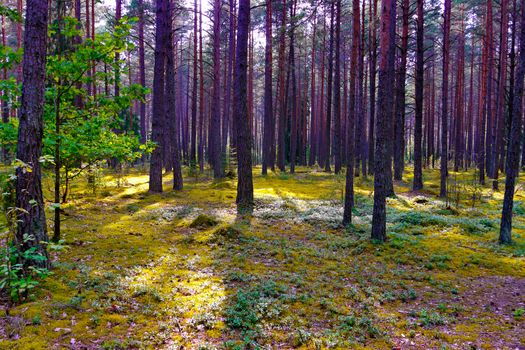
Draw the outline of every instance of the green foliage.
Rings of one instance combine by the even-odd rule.
[[[260,322],[265,318],[269,318],[280,315],[280,309],[278,303],[278,298],[284,291],[283,286],[277,284],[273,281],[269,281],[246,289],[240,289],[237,293],[232,304],[226,311],[226,324],[232,329],[236,329],[241,330],[244,336],[248,338],[254,337],[260,330]]]
[[[47,259],[37,251],[37,247],[31,247],[23,251],[12,242],[9,242],[6,246],[0,253],[0,291],[5,291],[13,302],[20,302],[26,300],[32,290],[39,284],[38,280],[46,277],[50,275],[50,271],[46,268],[37,267],[24,265],[23,261],[32,261],[41,262]],[[24,243],[35,239],[27,234],[24,238]]]
[[[0,16],[4,16],[8,18],[9,20],[17,22],[22,22],[22,18],[20,13],[16,10],[4,5],[0,5]]]
[[[44,135],[44,154],[56,156],[56,145],[59,144],[61,166],[68,170],[67,176],[73,177],[100,161],[112,159],[122,163],[129,163],[154,149],[152,142],[141,146],[137,130],[131,129],[128,121],[135,118],[129,111],[134,100],[143,101],[148,90],[139,85],[120,86],[120,96],[110,96],[103,94],[89,95],[85,88],[89,84],[98,84],[104,81],[113,82],[116,71],[121,71],[125,61],[115,61],[115,54],[132,49],[132,45],[128,40],[129,34],[132,24],[128,19],[123,19],[111,34],[106,32],[97,35],[94,39],[88,39],[66,50],[60,50],[57,54],[48,56],[46,69],[48,83],[45,95],[46,101],[44,111],[45,128]],[[57,22],[50,29],[50,36],[59,34],[68,42],[81,34],[75,18],[65,17],[59,31]],[[88,74],[93,65],[102,65],[109,68],[102,72],[97,71],[94,77]]]
[[[12,119],[6,123],[0,122],[0,148],[7,149],[10,154],[14,154],[16,148],[18,133],[18,119]],[[0,85],[0,90],[2,89]],[[1,80],[0,83],[1,85]]]

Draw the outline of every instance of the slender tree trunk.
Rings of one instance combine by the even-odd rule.
[[[138,34],[139,38],[138,42],[139,50],[139,82],[142,87],[146,87],[145,62],[145,55],[144,32],[144,5],[143,0],[138,0]],[[146,124],[146,101],[140,101],[140,129],[141,143],[145,143],[147,139]]]
[[[252,143],[247,106],[247,73],[248,39],[250,24],[250,0],[239,0],[238,21],[235,71],[234,106],[234,110],[235,122],[237,126],[237,146],[238,174],[237,197],[236,201],[239,214],[251,213],[253,209],[253,190],[251,149]]]
[[[199,167],[201,174],[204,170],[204,146],[205,142],[204,133],[204,120],[205,116],[204,111],[204,88],[203,57],[202,24],[202,2],[199,2],[199,76],[200,80],[199,103],[199,146],[198,153]]]
[[[168,39],[168,33],[166,33],[167,7],[167,0],[156,0],[156,24],[155,47],[154,58],[155,56],[153,87],[152,136],[152,140],[157,145],[151,155],[150,168],[149,192],[162,192],[162,177],[164,126],[165,108],[164,102],[166,53],[166,43]]]
[[[450,30],[451,9],[452,5],[451,0],[445,0],[444,6],[444,20],[443,51],[442,86],[441,125],[441,134],[440,167],[440,197],[446,197],[447,193],[448,160],[448,89],[449,67]]]
[[[191,136],[190,157],[189,164],[192,168],[196,163],[197,149],[197,144],[196,140],[197,136],[197,111],[198,89],[198,58],[197,47],[198,43],[197,38],[198,34],[197,17],[198,13],[197,8],[197,0],[194,0],[194,16],[193,20],[194,24],[193,39],[193,71],[192,94],[191,121]]]
[[[229,7],[230,12],[229,21],[228,57],[227,70],[226,76],[223,114],[222,137],[222,147],[221,149],[224,157],[226,154],[228,138],[228,131],[230,127],[231,111],[231,99],[233,67],[235,52],[235,11],[236,5],[235,0],[230,0]]]
[[[521,144],[522,138],[523,93],[525,68],[525,0],[521,0],[521,17],[520,46],[519,55],[516,72],[515,85],[515,89],[513,101],[513,117],[511,121],[511,130],[507,153],[505,190],[502,214],[499,239],[499,243],[506,244],[511,243],[512,218],[513,200],[515,189],[516,178],[519,174],[520,142]]]
[[[402,13],[402,28],[401,45],[399,54],[400,58],[400,62],[398,68],[398,76],[396,82],[397,86],[396,93],[396,105],[394,131],[394,179],[401,181],[404,167],[404,141],[405,105],[405,95],[406,69],[407,63],[408,41],[409,14],[410,8],[409,0],[403,0],[401,5]]]
[[[377,0],[370,0],[369,7],[370,5],[370,12],[369,16],[370,28],[369,36],[370,40],[369,49],[369,65],[370,83],[369,87],[370,91],[369,127],[369,140],[368,142],[370,151],[369,153],[368,166],[370,174],[373,174],[375,163],[374,159],[375,155],[375,125],[376,103],[376,73],[377,51],[377,32],[376,28],[377,18]]]
[[[352,11],[353,15],[351,59],[350,64],[350,75],[349,88],[350,92],[349,101],[349,107],[347,125],[347,164],[345,184],[345,196],[343,222],[344,225],[348,225],[352,220],[352,209],[354,205],[354,141],[354,122],[356,118],[356,107],[358,103],[356,100],[356,83],[358,58],[360,27],[360,5],[359,0],[352,0]]]
[[[423,188],[422,167],[422,132],[423,110],[424,58],[424,17],[423,10],[424,0],[417,0],[416,41],[416,56],[415,89],[415,115],[414,138],[414,169],[413,190],[419,190]]]
[[[45,71],[47,42],[48,4],[47,0],[27,0],[24,39],[24,45],[23,68],[22,72],[23,82],[19,120],[17,151],[17,159],[31,167],[31,172],[23,166],[16,168],[16,208],[20,209],[17,213],[17,231],[15,237],[15,243],[20,252],[24,252],[31,248],[36,246],[36,252],[46,258],[41,261],[29,260],[24,261],[24,265],[34,265],[44,267],[49,267],[49,259],[45,243],[48,239],[41,180],[40,158],[42,153],[44,92],[45,84]],[[33,236],[33,240],[25,239],[26,235]]]
[[[374,201],[371,238],[375,240],[382,241],[386,241],[386,197],[388,193],[389,172],[387,171],[390,166],[389,152],[387,143],[391,133],[390,127],[392,124],[393,96],[390,92],[395,72],[394,61],[391,56],[391,52],[395,50],[395,40],[393,40],[391,25],[392,27],[395,23],[396,2],[392,0],[382,0],[382,5],[380,37],[378,101],[378,113],[376,121],[376,134],[374,172]]]
[[[493,138],[495,139],[495,144],[492,155],[492,162],[494,167],[493,182],[493,189],[497,191],[498,187],[499,157],[504,149],[503,141],[505,126],[505,99],[507,70],[507,53],[508,14],[508,0],[502,0],[501,3],[500,41],[499,64],[499,76],[496,100],[495,129],[495,134]]]
[[[341,134],[340,136],[341,128],[341,105],[340,90],[341,86],[340,67],[340,54],[341,10],[341,0],[336,0],[335,7],[336,7],[335,26],[335,67],[334,71],[333,94],[334,122],[334,170],[337,175],[341,170]],[[359,37],[354,37],[353,40],[359,41]]]
[[[272,145],[271,147],[272,139],[272,131],[275,127],[273,119],[273,106],[272,77],[272,0],[266,0],[266,14],[265,33],[266,37],[265,56],[264,96],[264,142],[263,151],[262,174],[267,175],[267,168],[272,162],[271,158],[272,156]]]
[[[176,106],[176,87],[175,64],[175,55],[173,41],[173,21],[171,20],[173,16],[173,8],[176,3],[171,0],[169,5],[167,29],[168,34],[166,44],[166,65],[165,98],[165,114],[166,122],[171,124],[173,126],[171,134],[173,139],[172,142],[172,154],[171,154],[173,166],[173,190],[182,190],[183,183],[180,160],[179,143],[179,131],[177,127]],[[195,161],[195,156],[190,161]],[[196,84],[196,79],[194,81]]]
[[[316,133],[317,125],[316,120],[317,116],[316,89],[315,71],[316,49],[315,45],[316,41],[317,19],[317,14],[315,11],[314,18],[312,40],[311,62],[310,79],[311,79],[310,86],[311,91],[310,96],[310,135],[309,139],[310,149],[308,164],[309,166],[313,166],[315,163],[317,148],[317,144]]]
[[[286,6],[286,0],[282,1],[281,23],[279,39],[279,60],[278,64],[279,78],[279,112],[278,135],[278,147],[277,151],[278,165],[280,171],[285,172],[285,140],[286,126],[287,124],[286,119],[287,114],[286,107],[285,80],[286,71],[285,64],[285,56],[286,34],[286,19],[287,15]]]
[[[327,173],[331,171],[330,163],[331,137],[332,104],[333,64],[334,40],[334,27],[335,7],[334,3],[331,3],[330,18],[330,31],[329,42],[328,65],[327,90],[326,109],[325,141],[324,156],[324,169]]]
[[[212,74],[213,78],[213,92],[211,108],[211,121],[209,133],[210,133],[210,143],[208,147],[210,155],[210,162],[213,168],[214,178],[221,178],[223,174],[222,169],[220,135],[220,48],[221,4],[221,0],[214,0],[213,7],[213,70]]]

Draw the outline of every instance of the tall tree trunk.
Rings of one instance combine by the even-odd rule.
[[[447,193],[448,159],[448,90],[449,66],[450,31],[451,23],[450,24],[451,16],[451,10],[452,4],[451,0],[445,0],[444,6],[444,21],[443,50],[442,87],[441,120],[441,129],[440,170],[440,197],[446,197]]]
[[[24,36],[24,45],[23,68],[22,72],[23,82],[19,120],[17,151],[17,159],[31,167],[30,171],[22,165],[16,169],[16,206],[19,210],[17,214],[17,229],[15,237],[15,243],[19,251],[23,252],[35,246],[37,252],[45,258],[41,261],[31,260],[24,261],[24,265],[34,265],[44,267],[49,267],[49,257],[45,247],[48,239],[41,180],[40,159],[42,152],[44,94],[48,15],[48,0],[28,0],[27,5]],[[33,240],[25,239],[26,235],[33,236]]]
[[[495,132],[494,127],[494,112],[492,84],[493,84],[494,49],[493,34],[493,17],[492,0],[487,0],[486,29],[485,39],[487,48],[487,57],[486,61],[487,67],[486,92],[485,105],[486,103],[485,111],[487,128],[485,138],[485,151],[484,155],[487,173],[490,178],[493,178],[494,172],[494,165],[492,162],[492,150],[494,142],[493,137]]]
[[[339,174],[341,167],[341,104],[340,92],[341,88],[340,65],[340,54],[341,14],[341,0],[336,0],[335,33],[335,67],[334,71],[333,94],[334,122],[334,170],[336,174]],[[352,39],[359,41],[359,36]]]
[[[296,0],[292,0],[290,8],[290,16],[291,20],[290,37],[289,60],[289,69],[288,71],[291,82],[287,85],[291,84],[290,98],[291,104],[291,115],[290,122],[291,120],[290,137],[290,171],[293,175],[295,171],[295,166],[297,154],[298,118],[298,103],[297,96],[298,98],[297,90],[295,58],[295,18]]]
[[[391,52],[395,50],[395,41],[391,35],[392,27],[395,23],[396,2],[392,0],[382,0],[382,7],[380,33],[380,39],[378,97],[378,114],[376,120],[376,136],[374,170],[374,201],[371,238],[375,240],[382,241],[386,241],[386,197],[389,191],[388,184],[390,175],[387,168],[390,167],[389,151],[387,143],[391,133],[390,128],[392,124],[393,96],[389,90],[391,88],[395,72],[394,61],[391,56]]]
[[[138,0],[138,30],[139,62],[139,82],[142,87],[146,87],[145,62],[145,54],[144,31],[144,5],[143,0]],[[147,139],[146,120],[146,101],[140,101],[140,130],[141,142],[145,143]]]
[[[330,18],[330,31],[329,42],[328,65],[327,90],[326,109],[326,114],[325,137],[324,160],[325,161],[324,168],[326,172],[331,172],[330,161],[331,161],[330,156],[331,133],[332,105],[333,64],[334,40],[334,27],[335,7],[334,3],[331,3]]]
[[[424,61],[424,14],[423,12],[424,0],[417,0],[416,40],[415,91],[415,115],[414,138],[414,169],[413,190],[417,191],[423,188],[422,167],[422,132],[423,110]]]
[[[165,107],[164,102],[166,51],[166,43],[168,39],[168,33],[166,33],[167,7],[167,0],[156,0],[156,32],[155,39],[153,91],[152,132],[152,141],[157,145],[151,155],[150,167],[149,192],[162,192],[162,176],[163,154],[164,127]]]
[[[310,78],[311,79],[310,86],[311,91],[310,96],[310,138],[309,136],[310,150],[308,164],[309,166],[313,166],[315,163],[317,148],[317,142],[316,135],[317,125],[316,120],[317,116],[316,89],[315,71],[316,65],[315,66],[316,54],[315,45],[316,41],[317,21],[317,14],[315,11],[314,16],[312,39],[311,63]]]
[[[465,41],[464,36],[463,23],[461,23],[458,35],[458,41],[457,62],[456,67],[457,71],[456,84],[456,102],[455,125],[454,155],[454,171],[457,172],[462,165],[463,153],[462,145],[464,141],[463,129],[464,127],[464,84],[464,71],[465,67],[464,60],[464,51]]]
[[[350,92],[348,117],[346,129],[347,133],[347,165],[345,183],[345,196],[343,222],[344,225],[348,225],[352,220],[352,209],[354,205],[354,142],[355,144],[354,122],[356,118],[356,107],[358,102],[356,100],[356,82],[357,72],[359,43],[360,27],[360,5],[359,0],[353,0],[352,5],[353,20],[351,57],[350,66],[350,75],[349,88]]]
[[[199,77],[200,81],[199,102],[199,147],[198,151],[199,169],[201,173],[204,171],[204,147],[205,143],[204,122],[205,117],[204,108],[204,89],[203,56],[202,23],[202,2],[199,2]]]
[[[252,143],[247,106],[247,73],[248,39],[250,24],[250,0],[239,0],[238,21],[237,39],[235,73],[234,104],[234,110],[235,122],[237,126],[237,147],[238,175],[237,196],[236,200],[238,212],[242,214],[245,213],[251,213],[253,209],[253,191],[252,168],[251,149]]]
[[[279,80],[279,85],[278,89],[279,93],[278,103],[279,109],[278,138],[277,161],[280,171],[285,172],[285,136],[287,123],[287,119],[285,85],[285,81],[286,69],[285,65],[286,31],[286,19],[287,15],[286,6],[286,0],[282,0],[281,25],[280,27],[278,61]]]
[[[174,126],[171,128],[172,146],[172,154],[171,154],[173,166],[173,190],[182,190],[183,183],[180,160],[178,129],[176,121],[177,121],[176,112],[176,87],[175,64],[175,55],[173,41],[173,23],[172,19],[174,11],[175,2],[170,0],[169,9],[167,16],[168,20],[167,27],[166,58],[165,104],[166,122]],[[194,161],[196,157],[192,157],[190,161]],[[196,79],[194,81],[196,84]]]
[[[494,164],[493,185],[494,190],[498,190],[498,184],[499,158],[504,148],[503,141],[505,126],[505,100],[507,69],[507,53],[508,14],[508,0],[501,0],[501,7],[500,38],[499,67],[499,76],[496,100],[495,129],[495,134],[493,137],[495,140],[495,146],[492,155],[492,163]]]
[[[263,151],[262,174],[267,175],[267,168],[272,162],[272,135],[275,128],[273,117],[273,106],[272,77],[272,0],[266,0],[266,14],[265,33],[266,37],[265,56],[264,96],[264,126],[263,135],[264,141]]]
[[[369,18],[370,26],[369,36],[370,40],[369,49],[369,65],[370,83],[369,87],[370,93],[369,126],[369,153],[368,166],[370,174],[373,174],[375,161],[374,162],[375,152],[375,125],[376,103],[376,77],[377,47],[377,32],[376,28],[377,18],[377,0],[370,0],[369,6],[370,10]]]
[[[114,96],[117,97],[120,95],[120,71],[119,66],[120,56],[119,52],[115,52],[115,61],[116,65],[115,72],[114,93]],[[121,19],[122,15],[122,0],[116,0],[115,15],[115,24],[118,24]]]
[[[525,68],[525,0],[521,0],[521,15],[520,46],[519,55],[516,72],[514,97],[513,100],[513,117],[511,121],[511,129],[507,152],[505,190],[502,214],[499,239],[499,243],[507,244],[511,243],[512,218],[513,200],[515,189],[516,178],[519,174],[520,142],[521,144],[522,138],[523,93]]]
[[[198,43],[197,39],[198,35],[197,17],[198,13],[197,8],[197,0],[194,0],[194,15],[193,22],[194,20],[193,43],[193,69],[192,96],[191,119],[191,135],[190,158],[189,163],[190,167],[194,167],[196,163],[197,149],[197,141],[196,143],[197,135],[197,111],[198,89],[198,58],[197,47]]]
[[[404,141],[405,107],[405,97],[406,93],[405,89],[408,43],[408,37],[409,17],[410,5],[409,0],[403,0],[401,5],[402,13],[402,30],[400,52],[399,50],[400,62],[398,68],[398,76],[396,82],[397,86],[396,91],[396,105],[394,131],[394,180],[402,180],[402,176],[404,167]]]
[[[230,14],[229,19],[229,27],[228,50],[228,56],[226,77],[223,114],[222,137],[222,141],[221,150],[224,157],[226,153],[228,138],[228,131],[230,127],[231,111],[231,98],[233,67],[235,52],[235,11],[236,5],[235,0],[230,0],[229,7]]]
[[[213,79],[211,113],[211,120],[209,132],[210,140],[208,147],[210,155],[210,162],[213,168],[214,178],[221,178],[223,174],[222,170],[220,134],[220,40],[221,0],[214,0],[213,7],[213,70],[212,75]]]

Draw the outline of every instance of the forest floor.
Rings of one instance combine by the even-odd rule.
[[[497,244],[497,239],[503,192],[472,186],[473,173],[451,175],[453,202],[448,204],[436,198],[439,187],[439,170],[425,170],[425,191],[413,194],[409,177],[396,184],[397,197],[388,199],[388,243],[376,244],[369,240],[372,206],[372,180],[356,178],[356,205],[352,227],[341,228],[344,177],[302,168],[294,175],[274,173],[262,178],[258,167],[254,172],[256,209],[251,219],[236,219],[235,201],[236,185],[233,180],[214,181],[201,175],[198,179],[186,177],[183,192],[171,191],[170,176],[165,177],[165,194],[147,194],[148,177],[146,171],[132,170],[118,180],[110,174],[104,175],[97,193],[93,194],[82,177],[74,181],[69,202],[63,206],[64,249],[53,253],[53,275],[43,281],[32,299],[12,308],[8,317],[0,317],[0,349],[238,349],[252,348],[357,349],[525,349],[525,188],[517,190],[512,245],[503,247]],[[51,198],[52,178],[45,178],[46,198]]]

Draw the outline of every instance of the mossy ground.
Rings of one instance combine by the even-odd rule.
[[[65,250],[53,253],[54,274],[42,283],[33,299],[10,310],[10,317],[1,320],[0,349],[119,349],[136,348],[159,349],[185,349],[304,348],[369,348],[373,349],[410,348],[488,348],[525,348],[525,195],[522,189],[517,192],[513,235],[515,244],[503,247],[496,243],[503,194],[483,187],[481,199],[472,204],[472,195],[478,190],[468,184],[474,174],[450,176],[458,181],[459,205],[445,203],[437,199],[439,171],[425,170],[425,191],[416,194],[410,191],[410,176],[396,184],[397,197],[388,199],[388,243],[374,244],[369,239],[372,205],[372,179],[356,178],[356,206],[353,226],[341,228],[344,177],[301,168],[296,175],[272,174],[262,178],[259,169],[254,169],[256,209],[252,218],[236,218],[234,180],[215,182],[203,175],[198,179],[186,178],[184,191],[170,191],[170,175],[165,178],[165,194],[147,194],[147,173],[135,169],[122,178],[119,188],[113,175],[107,173],[97,194],[91,192],[83,178],[74,181],[70,200],[64,207],[63,226]],[[217,220],[214,225],[190,225],[200,215]],[[46,191],[52,189],[49,177],[45,183]]]

